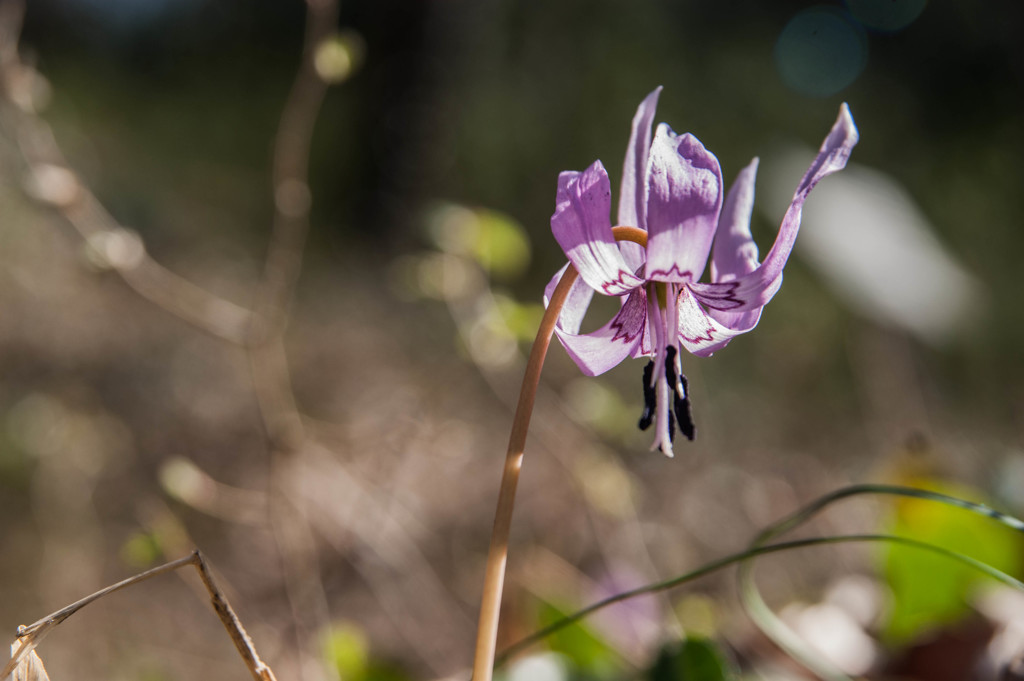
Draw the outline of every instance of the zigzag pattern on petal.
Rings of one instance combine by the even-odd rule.
[[[706,288],[702,287],[701,290],[691,289],[695,297],[707,307],[721,311],[728,311],[744,305],[746,301],[736,296],[741,281],[736,280],[728,282],[717,282]],[[710,286],[715,286],[714,290],[709,290]]]
[[[693,280],[693,275],[690,270],[682,271],[679,270],[678,265],[674,264],[667,270],[658,269],[649,274],[647,278],[650,280],[661,280],[662,277],[666,278],[674,276],[683,279]]]
[[[601,287],[603,294],[611,296],[618,296],[630,292],[635,289],[643,283],[641,279],[632,273],[625,270],[619,269],[614,280],[602,283]],[[640,282],[631,285],[626,282],[630,280],[638,281]]]

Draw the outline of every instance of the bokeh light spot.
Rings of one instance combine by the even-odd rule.
[[[841,12],[829,7],[812,7],[794,16],[782,31],[775,47],[775,59],[780,75],[787,86],[800,93],[814,97],[825,97],[837,93],[852,83],[862,71],[867,62],[867,44],[863,29]]]
[[[314,66],[319,76],[327,83],[336,84],[348,79],[362,64],[365,51],[365,44],[361,36],[351,31],[345,31],[323,41],[317,48],[314,54]]]
[[[897,31],[907,26],[919,17],[927,4],[927,0],[846,0],[847,5],[853,17],[865,26],[872,29],[887,32]]]

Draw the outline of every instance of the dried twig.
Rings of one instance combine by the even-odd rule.
[[[271,456],[270,520],[286,572],[286,586],[298,622],[300,613],[312,613],[319,627],[327,622],[327,606],[319,576],[316,550],[300,500],[287,499],[288,491],[273,482],[290,460],[308,444],[293,392],[283,337],[296,284],[301,271],[303,249],[309,229],[311,198],[308,182],[308,169],[313,130],[329,82],[317,69],[317,55],[337,29],[337,0],[308,0],[302,60],[282,112],[274,146],[272,185],[275,210],[263,274],[250,310],[213,295],[159,265],[147,253],[139,236],[119,224],[69,167],[49,125],[34,110],[30,81],[39,77],[19,59],[18,40],[25,4],[15,0],[0,8],[0,76],[5,103],[2,120],[10,127],[27,169],[29,193],[58,212],[76,229],[99,262],[117,273],[137,293],[154,304],[213,335],[246,348],[250,361],[253,383]]]
[[[276,681],[273,671],[260,658],[251,639],[228,602],[216,585],[204,559],[198,550],[192,554],[149,570],[102,589],[43,618],[30,625],[18,627],[16,643],[17,647],[8,663],[0,674],[0,680],[5,680],[14,670],[22,659],[32,651],[50,631],[84,607],[112,593],[157,576],[191,565],[195,567],[210,596],[213,607],[239,652],[255,681]]]

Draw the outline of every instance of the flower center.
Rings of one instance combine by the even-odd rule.
[[[653,351],[654,357],[643,370],[644,407],[638,425],[642,431],[654,424],[656,428],[655,448],[670,456],[677,426],[687,439],[694,440],[695,430],[692,418],[686,378],[682,374],[679,353],[676,345],[679,338],[677,301],[680,289],[676,283],[649,282],[647,288],[649,331],[654,344]]]
[[[668,289],[666,282],[654,282],[652,288],[657,300],[659,309],[667,309]]]

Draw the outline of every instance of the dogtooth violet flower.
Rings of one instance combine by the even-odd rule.
[[[718,160],[691,134],[676,135],[664,122],[650,135],[660,87],[645,97],[633,118],[618,206],[618,224],[646,231],[646,248],[629,240],[616,241],[610,219],[611,185],[600,160],[581,172],[566,171],[559,174],[555,211],[551,219],[553,235],[580,276],[571,288],[555,327],[557,337],[584,373],[593,376],[609,370],[628,357],[651,357],[643,373],[644,409],[638,426],[643,429],[655,424],[655,447],[670,457],[676,424],[688,440],[694,437],[686,380],[681,371],[679,347],[705,358],[756,326],[764,306],[780,288],[783,270],[795,242],[805,199],[820,179],[843,168],[859,136],[846,103],[816,157],[798,185],[774,243],[762,263],[750,230],[758,158],[742,170],[723,200],[723,180]],[[580,325],[595,292],[621,298],[621,308],[611,320],[593,333],[580,333]],[[546,306],[568,264],[550,281],[543,298]],[[710,282],[699,282],[710,256]]]

